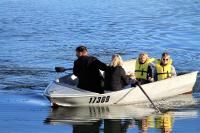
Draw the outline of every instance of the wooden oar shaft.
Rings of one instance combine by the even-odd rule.
[[[159,108],[156,106],[155,105],[147,94],[141,86],[140,84],[137,84],[138,86],[148,99],[156,110],[159,112],[160,112]]]

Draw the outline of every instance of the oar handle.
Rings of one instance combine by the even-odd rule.
[[[138,86],[148,99],[156,110],[160,113],[161,113],[161,112],[157,106],[155,106],[155,105],[147,94],[141,86],[139,82],[137,82],[137,84]]]
[[[73,70],[73,68],[67,68],[64,70]]]
[[[61,67],[55,67],[55,71],[58,72],[64,72],[68,70],[73,70],[73,68],[69,68]]]

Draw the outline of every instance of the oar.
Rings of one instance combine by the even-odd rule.
[[[61,67],[55,67],[55,71],[58,72],[64,72],[68,70],[73,70],[73,68],[69,68]]]
[[[145,95],[151,103],[155,109],[156,109],[158,113],[162,113],[161,112],[157,106],[155,106],[155,105],[147,94],[141,86],[139,82],[136,83],[141,90]]]

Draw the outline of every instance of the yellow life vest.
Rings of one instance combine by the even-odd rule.
[[[156,128],[160,128],[169,129],[167,130],[171,131],[173,126],[173,121],[172,117],[170,113],[166,113],[166,114],[160,116],[155,119],[155,126]]]
[[[150,115],[151,116],[147,116],[147,121],[148,125],[147,123],[148,127],[154,128],[155,126],[154,121],[154,117]]]
[[[163,128],[168,129],[170,131],[171,131],[173,123],[171,114],[167,113],[163,115]]]
[[[147,60],[144,64],[140,64],[139,62],[139,58],[136,62],[135,71],[135,77],[138,79],[143,79],[147,80],[147,74],[149,62],[150,63],[154,61],[156,60],[153,58],[149,58],[151,59],[147,59]]]
[[[160,80],[167,79],[167,78],[172,76],[172,72],[171,69],[172,65],[171,67],[171,63],[170,61],[167,65],[163,66],[159,64],[161,64],[160,61],[156,61],[158,62],[156,65],[157,78],[158,82]]]

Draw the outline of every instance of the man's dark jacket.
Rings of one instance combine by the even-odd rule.
[[[82,89],[90,91],[99,93],[103,93],[102,82],[103,82],[103,78],[100,72],[100,70],[105,71],[107,68],[106,64],[103,63],[96,58],[92,56],[83,56],[74,61],[73,74],[77,76],[79,80],[78,87]]]

